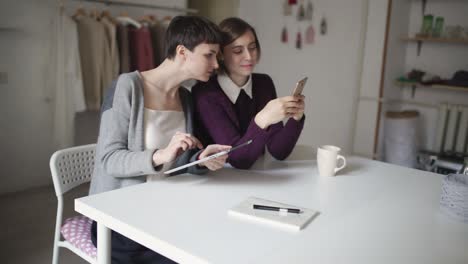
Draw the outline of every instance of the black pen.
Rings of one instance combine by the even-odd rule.
[[[265,210],[274,211],[285,212],[289,213],[293,213],[297,214],[301,213],[301,210],[296,208],[284,208],[272,206],[262,205],[253,204],[253,209]]]

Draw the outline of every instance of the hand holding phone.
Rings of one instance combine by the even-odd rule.
[[[296,85],[295,89],[293,90],[293,94],[294,96],[301,95],[302,93],[308,78],[309,77],[306,77],[302,79],[297,82]]]

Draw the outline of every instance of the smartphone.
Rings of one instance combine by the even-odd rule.
[[[216,158],[229,153],[235,150],[248,145],[253,141],[252,139],[245,142],[243,143],[233,147],[231,149],[219,152],[211,155],[202,159],[183,165],[164,172],[164,174],[169,174],[180,170],[197,164]]]
[[[308,77],[306,77],[302,79],[297,82],[296,85],[295,89],[293,91],[293,95],[301,95],[303,91],[305,85],[307,81]]]

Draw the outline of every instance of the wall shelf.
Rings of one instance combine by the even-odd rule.
[[[431,85],[426,85],[416,82],[403,81],[395,80],[395,85],[403,88],[404,87],[408,87],[412,89],[412,98],[414,98],[416,88],[430,89],[430,88],[442,90],[446,90],[462,92],[468,92],[468,87],[454,86],[437,84]]]
[[[460,44],[464,44],[468,45],[468,39],[454,39],[444,38],[426,37],[402,37],[401,39],[405,41],[409,41],[418,42],[416,41],[427,42],[446,43]]]
[[[468,45],[468,39],[459,39],[445,38],[425,37],[421,37],[417,36],[411,37],[403,36],[405,37],[401,37],[401,40],[409,42],[416,42],[418,46],[417,47],[417,54],[419,57],[423,41],[424,42],[439,43],[453,44],[457,44]]]

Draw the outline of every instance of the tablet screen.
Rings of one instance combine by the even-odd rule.
[[[199,160],[180,166],[164,172],[164,174],[169,174],[180,170],[206,161],[225,155],[240,148],[248,145],[252,143],[253,140],[252,139],[245,142],[243,143],[233,147],[231,149],[224,151],[219,152],[211,155]]]

